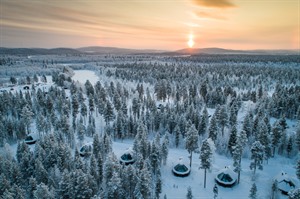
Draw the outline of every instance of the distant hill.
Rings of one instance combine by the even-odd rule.
[[[0,47],[0,55],[22,55],[26,56],[31,55],[68,55],[91,54],[114,54],[118,55],[143,54],[166,55],[169,56],[186,55],[209,54],[233,54],[266,55],[299,55],[299,50],[235,50],[219,48],[187,48],[175,51],[168,51],[148,49],[131,49],[111,47],[92,46],[90,47],[84,47],[75,49],[69,48],[55,48],[51,49],[39,48],[8,48]]]
[[[89,46],[91,47],[87,47],[77,48],[78,51],[86,53],[95,54],[133,54],[145,54],[162,53],[167,51],[158,50],[146,49],[130,49],[113,47],[109,47],[93,46]]]
[[[15,55],[25,55],[23,56],[32,55],[62,55],[66,54],[70,55],[81,54],[83,53],[74,49],[68,48],[55,48],[51,49],[37,48],[6,48],[0,47],[0,55],[6,55],[4,54]]]
[[[299,51],[295,50],[236,50],[217,48],[187,48],[183,49],[171,52],[170,54],[181,55],[187,55],[206,54],[239,54],[266,55],[286,55],[284,54],[290,55],[294,55],[299,54]]]

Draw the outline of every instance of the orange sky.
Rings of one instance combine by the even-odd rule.
[[[232,49],[300,49],[300,43],[300,14],[300,0],[54,0],[0,0],[0,47],[43,47],[47,48],[60,47],[107,46],[130,48],[175,50],[187,47],[187,43],[191,34],[193,34],[194,48],[216,47]]]

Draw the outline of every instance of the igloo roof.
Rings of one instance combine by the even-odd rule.
[[[220,183],[226,185],[231,185],[235,183],[237,179],[237,175],[231,168],[226,166],[224,169],[220,170],[218,174],[216,176],[216,180]]]

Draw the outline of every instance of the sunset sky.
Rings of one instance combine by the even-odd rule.
[[[0,47],[41,47],[45,48],[62,47],[105,46],[140,49],[151,49],[176,50],[188,47],[188,39],[192,37],[195,48],[218,47],[232,49],[300,49],[300,0],[0,0]]]

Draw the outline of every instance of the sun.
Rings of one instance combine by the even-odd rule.
[[[193,34],[190,34],[189,37],[189,39],[187,43],[190,49],[191,48],[194,46]]]

